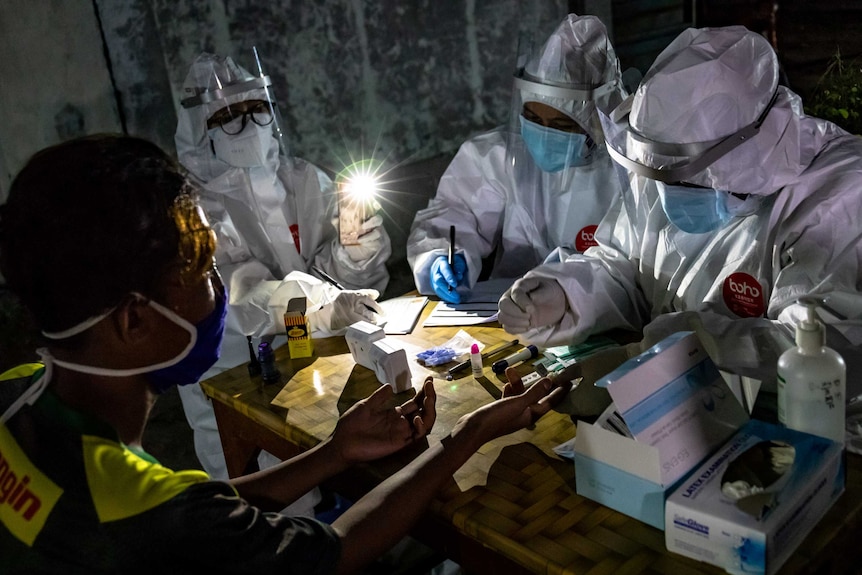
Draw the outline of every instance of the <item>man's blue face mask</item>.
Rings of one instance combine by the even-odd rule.
[[[127,377],[144,373],[156,393],[161,393],[174,385],[185,385],[198,382],[205,372],[216,362],[220,355],[220,348],[224,332],[228,298],[227,292],[219,279],[215,307],[208,316],[195,325],[186,320],[170,309],[136,292],[131,294],[145,301],[159,313],[189,333],[190,337],[187,347],[175,357],[153,365],[122,369],[80,364],[53,358],[47,348],[39,350],[39,354],[49,358],[51,362],[76,372],[106,376]],[[116,308],[113,308],[60,332],[42,332],[45,337],[55,340],[63,340],[83,332],[112,314]]]
[[[728,222],[732,218],[727,205],[728,193],[710,188],[698,188],[679,185],[672,185],[657,181],[657,187],[664,211],[670,221],[681,230],[693,234],[699,234],[714,231]]]
[[[205,372],[214,365],[220,356],[220,349],[224,333],[227,304],[227,292],[223,291],[217,295],[215,307],[209,315],[194,326],[197,337],[194,345],[184,357],[174,364],[146,374],[147,379],[155,392],[160,394],[175,385],[186,385],[198,382]]]
[[[545,172],[558,172],[568,167],[577,167],[588,163],[590,154],[586,135],[563,131],[543,126],[520,116],[521,133],[528,151],[538,166]]]

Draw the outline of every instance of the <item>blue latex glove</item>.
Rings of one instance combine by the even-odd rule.
[[[430,273],[431,285],[438,297],[445,301],[456,304],[461,302],[461,295],[456,289],[463,281],[467,276],[467,263],[465,257],[461,254],[455,254],[454,258],[453,267],[449,266],[447,257],[442,255],[437,257],[431,264]]]
[[[453,360],[456,356],[455,352],[452,348],[444,347],[435,347],[424,351],[417,353],[417,358],[423,361],[426,366],[436,366]]]

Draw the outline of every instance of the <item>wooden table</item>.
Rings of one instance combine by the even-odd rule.
[[[448,486],[440,492],[412,535],[451,558],[470,573],[625,574],[673,573],[680,574],[724,573],[720,569],[666,552],[663,532],[576,494],[574,464],[557,456],[551,448],[575,436],[575,426],[567,415],[551,411],[533,429],[521,431],[487,444],[460,469]],[[380,386],[373,372],[354,363],[343,336],[314,340],[314,357],[290,360],[286,345],[275,351],[283,383],[263,386],[259,378],[251,379],[244,364],[201,383],[206,394],[212,398],[230,476],[238,476],[253,468],[260,448],[286,459],[318,443],[331,433],[340,414]],[[430,301],[412,335],[387,337],[399,340],[408,352],[415,387],[430,373],[436,374],[438,420],[427,441],[434,443],[446,435],[460,416],[500,396],[504,380],[490,369],[491,361],[485,361],[485,377],[475,380],[468,368],[454,381],[446,381],[444,367],[435,372],[416,363],[413,352],[444,343],[461,328],[489,347],[512,338],[495,323],[468,327],[420,327],[434,305]],[[862,502],[862,456],[848,455],[846,491],[784,566],[781,573],[849,573],[862,568],[862,554],[858,551]],[[423,446],[356,468],[332,480],[329,486],[354,500],[412,458]],[[396,395],[398,404],[413,395],[412,390]]]

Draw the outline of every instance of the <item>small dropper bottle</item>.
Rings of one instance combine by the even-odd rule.
[[[483,377],[483,366],[482,359],[479,348],[477,343],[472,343],[470,353],[470,358],[472,373],[475,378]]]
[[[807,306],[807,318],[797,325],[795,338],[796,346],[784,352],[779,358],[777,367],[778,385],[778,417],[780,422],[789,428],[829,438],[839,443],[844,443],[845,429],[846,366],[842,357],[832,349],[825,346],[825,329],[816,312],[819,302],[816,298],[804,297],[798,300],[799,304]]]
[[[264,384],[268,384],[278,382],[280,378],[280,373],[275,363],[274,352],[268,341],[262,341],[258,347],[258,358],[262,372],[262,379]]]

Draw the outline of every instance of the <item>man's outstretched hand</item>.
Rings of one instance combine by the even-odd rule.
[[[433,377],[427,376],[422,388],[415,397],[399,406],[386,408],[394,393],[390,385],[383,385],[368,397],[354,405],[340,417],[332,438],[333,446],[347,464],[374,460],[391,454],[425,437],[431,431],[436,419],[436,394],[433,384]]]

